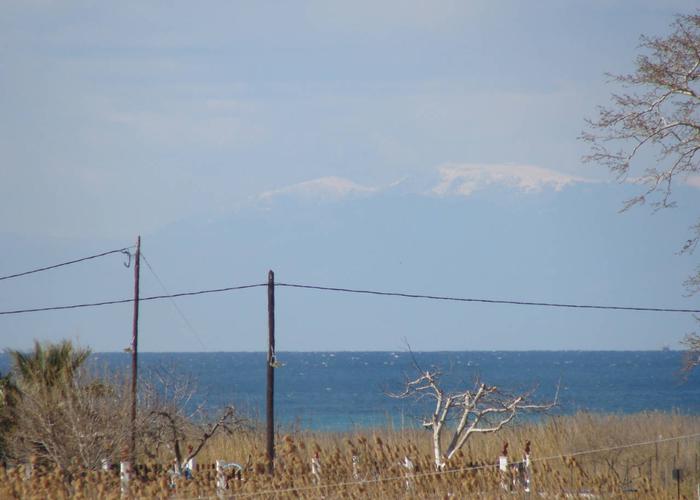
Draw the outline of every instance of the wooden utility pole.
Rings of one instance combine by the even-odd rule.
[[[275,320],[274,283],[274,273],[271,269],[268,274],[268,330],[269,336],[268,341],[267,372],[267,403],[266,407],[267,419],[267,449],[268,473],[273,475],[274,469],[274,457],[275,453],[274,446],[274,379],[275,357]]]
[[[139,234],[137,239],[135,256],[134,275],[134,292],[133,315],[132,338],[131,349],[132,359],[131,416],[130,456],[132,464],[135,463],[136,456],[135,452],[136,444],[136,424],[137,402],[138,360],[138,328],[139,306],[139,291],[140,269],[140,251],[141,239]]]

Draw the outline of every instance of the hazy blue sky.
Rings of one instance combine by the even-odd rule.
[[[615,89],[603,74],[631,72],[641,33],[664,35],[677,13],[693,13],[694,1],[382,2],[70,2],[5,0],[0,11],[0,276],[129,244],[141,233],[146,256],[170,292],[265,281],[268,268],[275,269],[279,281],[490,298],[695,308],[699,297],[683,297],[682,281],[697,266],[697,256],[676,256],[700,210],[700,178],[690,178],[674,187],[679,207],[654,214],[644,207],[618,215],[623,200],[637,193],[640,186],[616,183],[602,167],[581,164],[586,145],[577,140],[585,122]],[[415,349],[653,349],[672,344],[696,327],[691,315],[557,310],[489,305],[433,303],[284,289],[278,292],[278,347],[283,350],[402,349],[404,336]],[[141,348],[145,350],[263,350],[266,337],[265,290],[254,290],[176,301],[193,328],[188,327],[170,303],[145,303],[142,309]],[[0,310],[128,297],[132,293],[131,272],[117,256],[0,283]],[[26,348],[36,339],[76,338],[97,350],[119,350],[129,345],[131,318],[129,306],[0,317],[0,346]],[[163,292],[144,266],[143,295]]]

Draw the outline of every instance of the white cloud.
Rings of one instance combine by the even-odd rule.
[[[350,197],[365,196],[378,192],[377,188],[364,186],[344,178],[336,177],[324,177],[295,184],[278,189],[265,192],[259,195],[259,199],[268,200],[282,196],[288,196],[306,199],[339,200]]]
[[[468,196],[476,191],[493,186],[503,186],[513,188],[528,193],[536,193],[548,188],[559,191],[568,186],[579,183],[593,183],[597,181],[563,173],[537,166],[510,164],[448,164],[438,168],[440,182],[430,190],[430,194],[441,196]]]

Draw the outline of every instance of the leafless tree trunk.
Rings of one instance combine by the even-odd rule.
[[[454,392],[446,392],[440,385],[440,372],[436,370],[421,371],[416,362],[416,367],[421,374],[416,378],[406,381],[404,390],[399,393],[388,393],[393,398],[420,400],[427,397],[434,400],[434,408],[431,414],[423,420],[423,426],[432,430],[432,443],[435,467],[439,470],[444,469],[447,463],[473,435],[497,432],[512,421],[518,413],[528,411],[543,412],[552,408],[557,404],[558,392],[553,401],[546,404],[535,404],[530,402],[531,393],[515,395],[509,394],[496,387],[477,381],[472,389]]]

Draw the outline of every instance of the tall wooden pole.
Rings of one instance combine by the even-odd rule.
[[[268,473],[273,475],[274,469],[274,457],[275,453],[274,446],[274,376],[275,354],[275,320],[274,283],[274,273],[271,269],[268,274],[268,331],[269,335],[268,342],[267,371],[267,403],[266,407],[267,413],[267,447]]]
[[[141,239],[139,234],[137,239],[134,270],[134,293],[133,314],[132,337],[131,349],[132,355],[131,417],[130,461],[134,464],[136,457],[135,451],[136,447],[136,424],[137,402],[138,361],[138,328],[139,306],[139,291],[140,269],[140,253]]]

